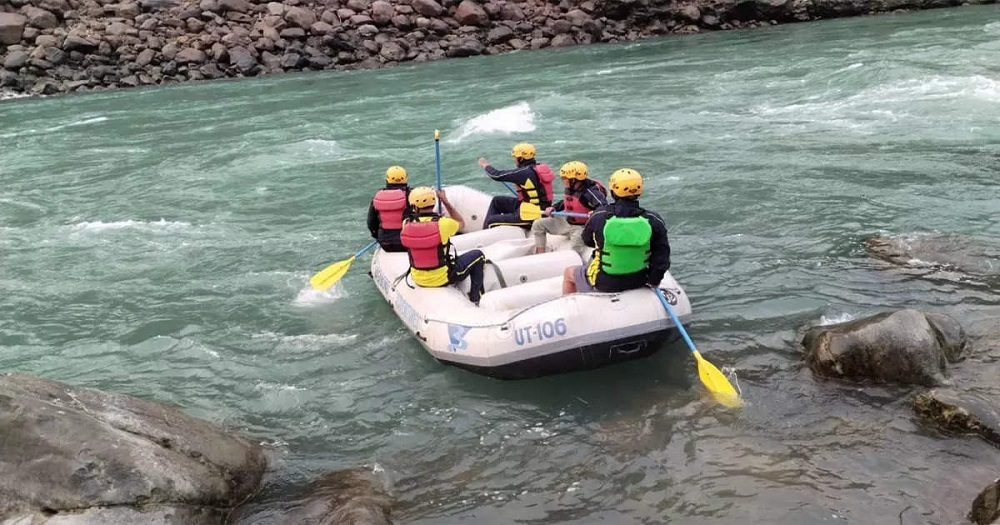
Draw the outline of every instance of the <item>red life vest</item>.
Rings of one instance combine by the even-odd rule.
[[[434,270],[448,265],[448,251],[450,243],[443,245],[438,221],[440,217],[436,216],[427,221],[407,221],[403,226],[401,234],[401,243],[407,248],[411,267],[420,270]]]
[[[540,194],[537,187],[527,188],[521,185],[517,185],[518,197],[521,202],[529,202],[543,208],[551,205],[553,194],[553,181],[557,178],[555,174],[547,164],[541,163],[533,166],[538,181],[545,193]]]
[[[564,197],[564,211],[572,213],[588,214],[593,210],[585,205],[578,196],[589,190],[590,185],[582,187],[575,191],[567,191]],[[570,224],[579,225],[583,225],[587,223],[588,218],[572,217],[565,217]],[[601,183],[597,181],[593,181],[595,186],[606,196],[608,192]]]
[[[403,215],[407,205],[407,199],[406,192],[402,189],[382,189],[375,194],[373,202],[375,208],[379,213],[379,218],[381,226],[384,230],[398,230],[402,227]]]

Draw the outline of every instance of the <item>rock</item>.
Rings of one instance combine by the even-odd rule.
[[[573,28],[572,24],[567,20],[555,20],[551,25],[551,31],[553,35],[559,35],[566,34],[571,32]]]
[[[915,310],[903,310],[880,314],[867,318],[835,325],[814,327],[808,330],[803,340],[807,364],[817,376],[856,380],[873,380],[879,382],[936,386],[944,380],[946,362],[958,357],[967,344],[966,335],[957,322],[949,317],[938,314],[929,315]]]
[[[54,14],[46,10],[30,6],[26,6],[20,11],[26,16],[28,25],[41,29],[50,29],[55,28],[58,24],[58,20]]]
[[[142,11],[147,12],[153,12],[168,9],[176,6],[181,2],[178,0],[139,0],[139,5]]]
[[[116,15],[123,18],[132,19],[138,16],[141,12],[140,6],[134,2],[123,2],[116,5],[115,10]]]
[[[476,39],[463,39],[452,44],[448,49],[446,55],[449,57],[464,57],[478,55],[482,53],[484,49],[484,45]]]
[[[27,18],[19,14],[13,13],[6,13],[0,12],[0,44],[7,45],[11,45],[18,44],[21,40],[27,22]]]
[[[279,34],[280,38],[291,39],[300,39],[305,37],[306,33],[302,28],[296,27],[290,27],[282,30]]]
[[[489,24],[489,19],[485,10],[477,3],[473,0],[462,0],[458,7],[454,16],[457,21],[462,25],[485,27]]]
[[[71,8],[67,0],[41,0],[34,2],[37,7],[56,13],[64,13],[71,10]]]
[[[696,5],[692,4],[688,4],[681,8],[680,13],[679,13],[682,18],[690,22],[697,23],[701,18],[701,13],[699,9]]]
[[[986,238],[954,235],[914,234],[915,235],[875,236],[865,239],[864,246],[871,255],[896,265],[923,270],[927,272],[953,271],[975,277],[1000,277],[1000,264],[996,263],[1000,255],[1000,242]]]
[[[371,7],[371,15],[372,19],[377,25],[384,26],[390,23],[395,14],[395,10],[392,4],[384,0],[376,0]]]
[[[155,57],[155,51],[151,49],[145,49],[137,55],[135,61],[136,65],[140,67],[145,67],[151,63]]]
[[[0,433],[5,437],[0,456],[0,471],[10,472],[16,469],[18,482],[5,484],[0,513],[11,523],[30,523],[32,517],[44,512],[50,520],[77,523],[155,523],[170,525],[210,523],[197,516],[213,516],[216,524],[223,519],[224,510],[249,497],[258,488],[266,462],[259,447],[219,431],[210,424],[187,415],[173,407],[126,396],[77,387],[20,374],[0,376]],[[66,88],[42,79],[32,87],[33,93],[50,94]]]
[[[246,507],[240,509],[235,521],[239,523],[275,523],[272,516],[276,513],[281,516],[280,523],[295,524],[391,525],[391,512],[392,500],[380,479],[367,467],[328,472],[292,499],[274,506]]]
[[[925,422],[941,430],[961,434],[974,434],[995,445],[1000,447],[1000,414],[997,403],[1000,399],[985,396],[976,392],[960,392],[951,388],[936,388],[916,395],[914,399],[914,411]]]
[[[411,7],[418,13],[429,18],[434,18],[440,15],[444,12],[444,8],[439,3],[434,0],[413,0],[411,3]]]
[[[335,28],[331,25],[325,22],[320,21],[311,25],[309,31],[310,34],[319,36],[331,34],[335,31]]]
[[[132,28],[126,24],[121,22],[113,22],[105,28],[105,34],[113,36],[120,36],[125,35],[131,32]]]
[[[572,9],[565,15],[565,19],[574,26],[579,27],[583,27],[585,23],[591,19],[590,15],[589,15],[584,11],[580,9]]]
[[[251,10],[251,4],[246,0],[219,0],[219,9],[223,12],[229,12],[246,13]]]
[[[287,53],[281,57],[280,62],[280,67],[286,70],[297,69],[305,62],[302,56],[296,53]]]
[[[317,21],[315,13],[311,10],[299,7],[289,7],[284,15],[285,21],[304,30],[307,30]]]
[[[251,53],[245,48],[241,46],[236,46],[228,49],[229,60],[230,64],[234,67],[241,73],[245,75],[249,75],[254,73],[258,67],[258,63]]]
[[[92,52],[98,48],[98,44],[88,38],[76,33],[71,32],[66,37],[61,46],[64,51],[79,51],[83,53],[88,53]]]
[[[285,5],[279,2],[268,2],[267,7],[268,13],[273,16],[283,17],[285,10]]]
[[[509,27],[503,26],[497,26],[490,30],[487,36],[487,42],[492,45],[502,44],[510,40],[514,37],[514,32]]]
[[[171,42],[163,46],[161,53],[166,60],[171,61],[175,59],[180,50],[175,43]]]
[[[551,39],[550,46],[555,48],[572,46],[577,44],[574,38],[571,34],[559,34]]]
[[[28,63],[29,55],[23,51],[17,50],[8,53],[3,63],[3,68],[11,71],[16,70]]]
[[[186,48],[178,52],[174,60],[179,64],[199,64],[204,63],[207,58],[207,56],[205,52],[201,50],[193,48]]]
[[[402,61],[406,56],[406,51],[398,42],[390,41],[382,45],[382,46],[378,54],[388,61]]]
[[[1000,516],[1000,478],[986,486],[975,499],[968,517],[968,519],[977,525],[988,525],[994,523]]]

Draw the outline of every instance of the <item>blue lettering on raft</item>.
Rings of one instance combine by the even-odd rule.
[[[545,321],[532,325],[514,328],[515,343],[519,346],[541,342],[548,339],[560,338],[564,336],[568,333],[568,327],[563,317],[552,321]]]

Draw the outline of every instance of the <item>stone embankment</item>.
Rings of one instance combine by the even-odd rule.
[[[47,94],[309,70],[376,68],[408,62],[605,42],[627,41],[660,35],[745,27],[909,9],[920,9],[969,3],[961,0],[583,0],[517,1],[495,0],[287,0],[280,2],[257,0],[5,0],[0,3],[0,89],[31,94]],[[972,0],[976,3],[991,3],[996,0]]]

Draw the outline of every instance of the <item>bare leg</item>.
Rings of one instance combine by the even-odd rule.
[[[575,266],[571,266],[564,269],[564,278],[562,287],[562,291],[563,295],[566,295],[576,293],[576,287],[573,275],[576,268]]]

